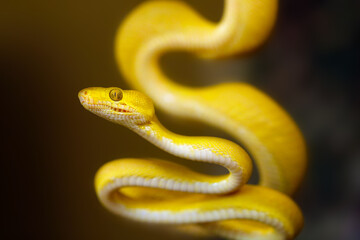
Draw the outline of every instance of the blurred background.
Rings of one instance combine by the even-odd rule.
[[[94,175],[99,167],[111,160],[124,157],[154,157],[170,159],[202,171],[215,173],[220,170],[213,166],[188,163],[163,152],[128,130],[99,118],[83,109],[77,98],[78,91],[89,86],[115,86],[128,88],[116,65],[114,58],[114,38],[116,29],[125,16],[142,1],[94,0],[51,1],[45,0],[2,0],[0,4],[0,54],[2,113],[3,130],[2,179],[5,214],[3,218],[6,239],[197,239],[193,237],[172,232],[162,228],[141,224],[117,217],[104,209],[97,200],[93,185]],[[305,135],[309,153],[309,168],[303,185],[295,197],[305,216],[305,227],[297,239],[360,239],[360,193],[359,82],[360,2],[355,0],[306,0],[300,1],[280,0],[279,17],[273,33],[268,42],[252,56],[214,61],[198,60],[189,54],[179,53],[168,54],[162,58],[162,65],[165,72],[176,81],[191,85],[208,85],[228,80],[246,81],[264,91],[277,101],[291,114]],[[230,138],[225,134],[202,124],[179,121],[159,112],[159,118],[169,129],[183,134],[216,136]],[[186,1],[209,20],[218,21],[222,15],[223,1],[214,0],[192,1]]]

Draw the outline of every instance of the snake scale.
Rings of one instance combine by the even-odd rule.
[[[159,159],[121,159],[109,162],[99,169],[95,178],[96,193],[102,204],[114,213],[143,222],[187,226],[230,239],[293,239],[303,227],[303,217],[300,209],[289,196],[298,188],[306,169],[306,149],[302,135],[294,122],[284,110],[268,96],[252,86],[244,83],[224,83],[213,86],[193,88],[175,83],[164,74],[159,66],[159,59],[167,52],[186,51],[205,59],[223,58],[236,54],[242,54],[252,51],[266,40],[275,22],[277,7],[277,0],[225,0],[223,17],[217,24],[203,18],[182,1],[145,1],[130,14],[118,29],[115,54],[120,68],[128,84],[136,90],[123,90],[117,87],[105,88],[96,87],[84,89],[78,93],[81,104],[88,110],[101,117],[129,128],[161,149],[184,159],[218,164],[228,169],[228,174],[215,176],[199,173],[177,164]],[[252,172],[252,164],[249,156],[242,147],[228,140],[214,137],[183,136],[167,130],[156,117],[153,103],[161,110],[174,116],[200,121],[223,130],[240,142],[252,156],[259,169],[260,181],[258,185],[246,184]]]

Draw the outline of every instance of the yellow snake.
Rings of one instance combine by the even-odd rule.
[[[270,98],[252,86],[242,83],[228,83],[202,88],[192,88],[174,83],[161,72],[159,66],[159,58],[165,53],[171,51],[189,51],[203,58],[218,58],[252,51],[266,40],[275,22],[277,7],[277,0],[226,0],[223,16],[219,24],[205,20],[184,3],[176,1],[148,1],[143,3],[129,15],[119,29],[116,40],[116,56],[120,67],[126,79],[131,86],[141,91],[123,90],[115,87],[109,88],[88,88],[79,92],[79,99],[85,108],[99,116],[127,127],[165,151],[185,159],[212,163],[220,165],[228,169],[229,173],[223,176],[212,176],[198,173],[177,164],[157,159],[121,159],[107,163],[96,173],[95,186],[98,197],[105,207],[115,213],[137,220],[152,223],[162,223],[185,226],[192,226],[231,239],[293,239],[299,232],[303,224],[303,219],[301,211],[289,196],[297,189],[303,177],[306,165],[306,151],[303,138],[297,126],[284,110]],[[252,171],[251,161],[247,153],[239,146],[231,141],[212,137],[193,137],[178,135],[166,129],[156,118],[152,101],[162,110],[175,116],[189,118],[204,122],[226,131],[242,144],[252,156],[258,166],[260,178],[260,185],[247,185],[246,183]]]

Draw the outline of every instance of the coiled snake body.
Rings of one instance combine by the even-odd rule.
[[[267,38],[275,20],[277,4],[275,0],[226,0],[223,17],[219,24],[212,23],[202,18],[184,3],[175,1],[150,1],[144,3],[129,15],[118,31],[116,42],[116,56],[123,74],[130,85],[146,94],[131,90],[122,90],[118,88],[88,88],[81,91],[78,96],[84,107],[99,116],[127,127],[165,151],[186,159],[214,163],[224,166],[229,170],[229,174],[222,176],[212,176],[195,172],[177,164],[157,159],[120,159],[106,164],[98,171],[95,181],[96,191],[101,202],[111,211],[140,221],[184,225],[193,224],[209,232],[233,239],[293,239],[301,229],[303,222],[302,214],[297,206],[288,196],[296,190],[304,174],[306,163],[305,145],[301,133],[286,112],[267,96],[250,85],[239,83],[228,83],[202,88],[191,88],[174,83],[163,74],[158,66],[158,61],[162,54],[169,51],[181,50],[192,52],[203,58],[214,58],[225,57],[232,54],[248,52],[260,45]],[[252,171],[251,161],[248,155],[241,147],[230,141],[211,137],[189,137],[172,133],[160,124],[155,115],[152,100],[161,109],[176,116],[190,118],[205,122],[226,131],[243,144],[252,155],[259,169],[260,181],[259,185],[245,185]]]

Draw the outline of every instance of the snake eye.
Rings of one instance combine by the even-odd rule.
[[[121,90],[119,89],[112,89],[109,94],[109,97],[114,101],[119,101],[123,98],[123,94]]]

